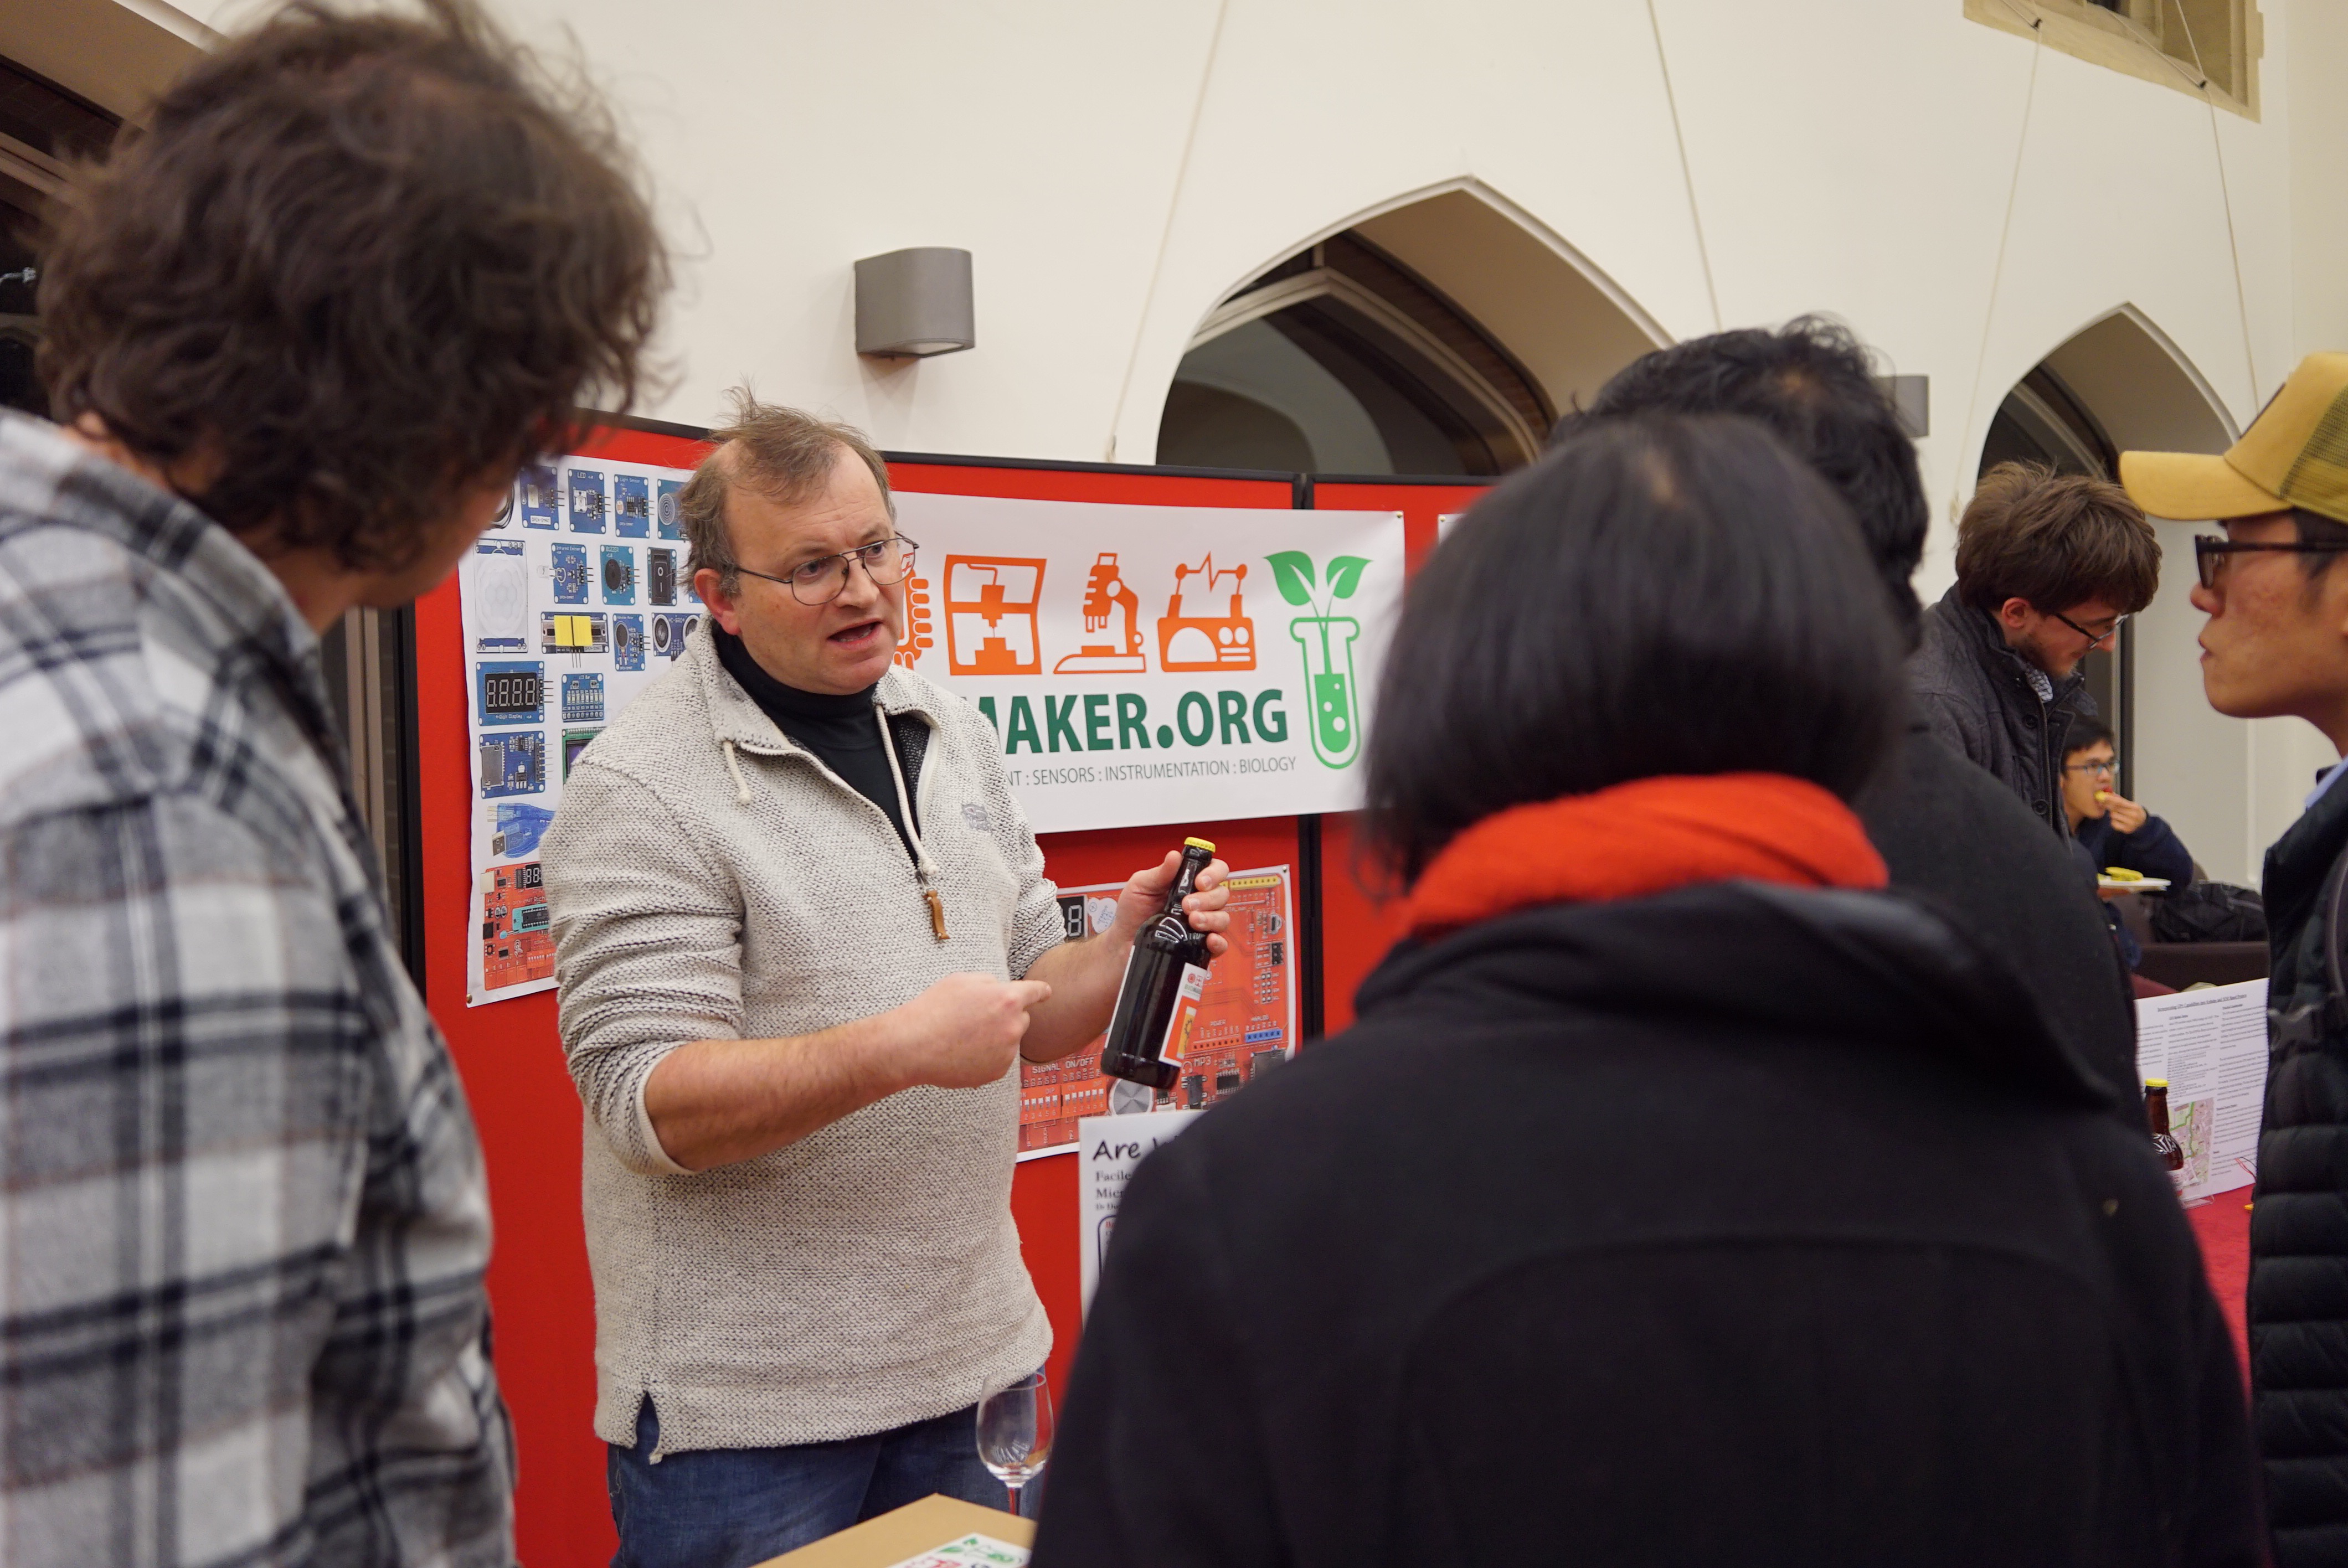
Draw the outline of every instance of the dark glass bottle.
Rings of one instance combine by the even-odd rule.
[[[2145,1089],[2147,1115],[2155,1152],[2166,1169],[2173,1173],[2181,1171],[2186,1163],[2182,1149],[2170,1130],[2168,1102],[2168,1086],[2166,1080],[2148,1080]]]
[[[1138,938],[1130,953],[1107,1032],[1099,1068],[1103,1073],[1145,1085],[1163,1094],[1173,1088],[1182,1075],[1179,1061],[1166,1060],[1169,1045],[1179,1060],[1203,989],[1210,961],[1205,936],[1192,928],[1181,907],[1214,855],[1214,845],[1200,838],[1185,839],[1181,862],[1162,909]]]

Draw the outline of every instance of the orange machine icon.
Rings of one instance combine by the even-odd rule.
[[[1164,616],[1158,620],[1160,667],[1169,672],[1249,671],[1257,667],[1252,620],[1242,613],[1242,591],[1247,565],[1219,571],[1213,568],[1211,553],[1196,568],[1179,563],[1175,570],[1176,585]],[[1185,614],[1183,583],[1190,576],[1204,576],[1206,594],[1212,594],[1219,580],[1231,581],[1228,614],[1221,616]]]
[[[944,567],[943,607],[947,622],[950,672],[955,675],[1032,675],[1041,673],[1038,615],[1045,559],[947,556]]]
[[[930,608],[932,586],[929,579],[913,574],[904,579],[907,624],[903,640],[893,658],[895,665],[910,668],[917,664],[923,651],[934,645],[932,619]]]
[[[1116,552],[1101,552],[1089,574],[1081,608],[1085,631],[1097,634],[1107,628],[1112,608],[1122,612],[1121,642],[1083,645],[1078,652],[1062,657],[1054,666],[1055,673],[1107,673],[1145,671],[1148,663],[1141,651],[1142,637],[1138,628],[1139,600],[1122,579]]]

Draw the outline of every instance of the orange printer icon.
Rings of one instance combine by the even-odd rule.
[[[944,562],[943,605],[947,624],[950,672],[955,675],[1032,675],[1041,673],[1038,615],[1045,559],[949,556]]]

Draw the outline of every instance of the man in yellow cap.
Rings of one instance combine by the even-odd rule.
[[[2348,788],[2333,788],[2348,768],[2334,766],[2308,798],[2305,815],[2269,850],[2262,876],[2272,956],[2270,997],[2273,1045],[2260,1144],[2249,1296],[2255,1428],[2263,1460],[2276,1568],[2348,1560],[2348,1001],[2330,979],[2348,932],[2337,892],[2348,865]],[[2320,354],[2304,360],[2238,443],[2222,456],[2127,452],[2120,459],[2121,480],[2132,497],[2152,516],[2217,521],[2225,536],[2197,538],[2198,583],[2190,600],[2209,618],[2199,637],[2206,694],[2216,710],[2233,717],[2301,716],[2339,747],[2348,746],[2348,571],[2334,564],[2348,548],[2348,354]]]

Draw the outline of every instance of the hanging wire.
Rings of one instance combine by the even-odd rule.
[[[2023,114],[1989,292],[1984,310],[1975,367],[1967,396],[1965,421],[1956,450],[1960,466],[1970,448],[1971,434],[1975,424],[1989,344],[1993,325],[2034,101],[2039,63],[2045,47],[2041,17],[2014,0],[2004,0],[2030,26],[2034,44]],[[1948,513],[1952,522],[1959,514],[1959,502],[1969,487],[1961,468],[1953,477]]]
[[[1647,8],[1657,53],[1657,59],[1673,128],[1693,228],[1715,333],[1725,326],[1694,183],[1686,140],[1677,108],[1654,0],[1647,0]]]
[[[2209,91],[2209,76],[2180,0],[2169,0],[2201,78],[2198,84],[2209,118],[2236,287],[2239,319],[2253,409],[2262,404],[2247,305],[2247,292],[2244,279],[2216,105]]]

